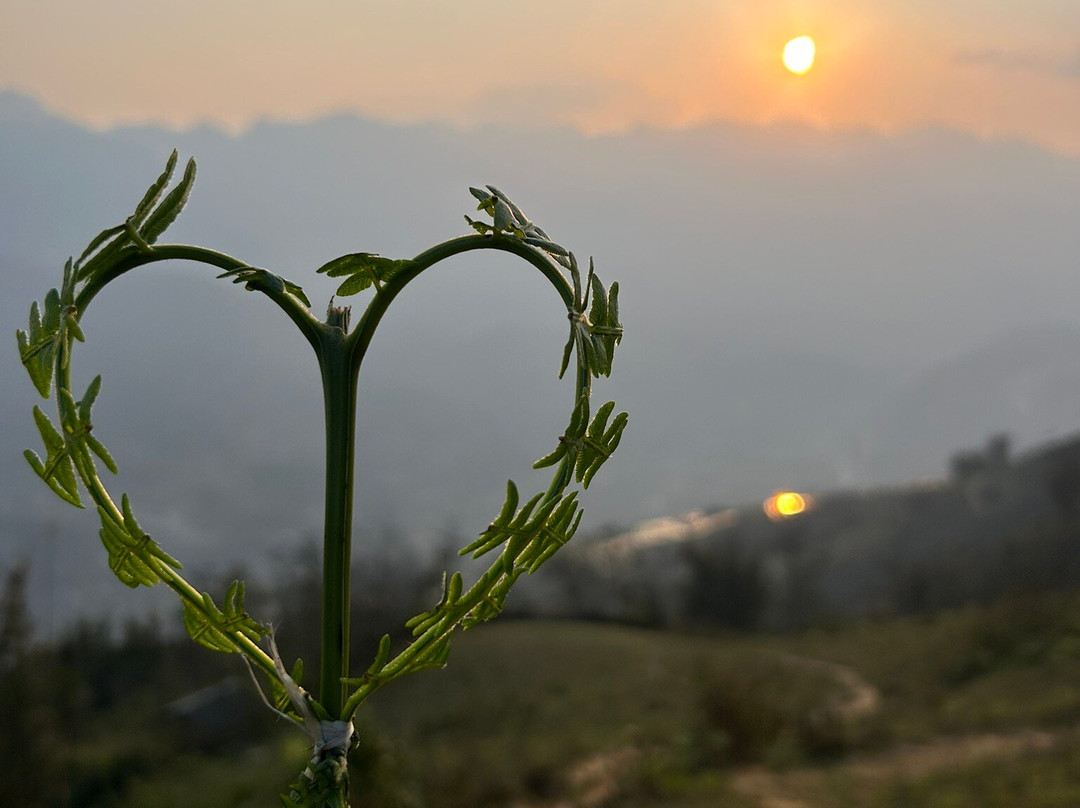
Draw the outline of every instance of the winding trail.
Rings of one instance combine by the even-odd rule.
[[[641,759],[641,751],[632,747],[625,747],[597,754],[580,761],[566,772],[565,781],[572,796],[552,801],[518,801],[511,808],[600,808],[611,803],[618,796],[620,779]],[[856,721],[876,713],[882,703],[879,690],[864,679],[855,669],[825,660],[783,653],[777,655],[784,663],[831,678],[840,686],[836,695],[822,707],[846,720]],[[747,796],[760,798],[763,808],[805,808],[804,804],[779,797],[778,784],[773,782],[774,773],[764,767],[740,771],[735,777],[736,789]]]
[[[855,668],[825,660],[786,653],[778,652],[778,657],[783,661],[811,672],[823,674],[839,684],[843,692],[839,693],[824,706],[842,718],[848,720],[858,720],[872,715],[877,712],[881,705],[881,694],[877,687],[870,683]]]
[[[1056,744],[1056,736],[1049,732],[1033,729],[1023,729],[1010,733],[990,733],[940,737],[921,744],[907,744],[872,754],[859,755],[829,766],[800,768],[778,772],[759,765],[736,771],[729,783],[734,791],[758,802],[761,808],[813,808],[812,804],[802,801],[797,795],[811,791],[813,783],[838,775],[878,782],[888,779],[921,777],[939,771],[957,767],[981,760],[1011,758],[1029,752],[1047,751]]]
[[[811,766],[775,771],[759,764],[733,770],[727,784],[734,792],[757,803],[760,808],[815,808],[800,795],[820,791],[821,782],[837,775],[874,783],[899,778],[915,778],[982,760],[1006,759],[1030,752],[1047,751],[1055,746],[1058,738],[1051,732],[1029,728],[1007,733],[990,733],[942,736],[920,744],[905,744],[872,753],[857,754],[828,766]],[[552,801],[520,801],[512,808],[596,808],[616,804],[621,780],[641,758],[641,750],[630,746],[587,757],[566,771],[565,780],[571,795]],[[784,653],[779,656],[784,662],[830,677],[841,686],[835,696],[823,706],[846,720],[857,721],[871,717],[881,708],[881,692],[854,668],[824,660]]]
[[[553,801],[517,801],[511,808],[601,808],[612,803],[619,792],[619,783],[622,777],[641,757],[640,751],[632,747],[624,747],[609,752],[601,753],[589,757],[572,767],[566,774],[566,782],[574,796]]]

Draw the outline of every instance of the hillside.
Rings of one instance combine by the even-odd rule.
[[[1071,585],[1080,578],[1080,551],[1074,539],[1080,526],[1080,436],[1045,444],[1013,456],[1006,437],[998,436],[981,449],[953,453],[949,475],[891,487],[810,491],[806,512],[780,519],[770,518],[758,503],[646,522],[620,534],[586,538],[572,547],[515,602],[524,613],[601,618],[650,625],[683,627],[695,625],[784,629],[864,616],[918,613],[991,600],[1010,591],[1033,591]]]
[[[1022,598],[915,619],[855,623],[839,629],[775,636],[688,635],[590,624],[513,622],[477,629],[458,637],[448,669],[425,673],[380,692],[360,718],[360,746],[353,756],[356,801],[371,808],[533,808],[622,806],[700,808],[948,808],[959,805],[987,808],[1074,808],[1080,787],[1080,689],[1080,594],[1073,592]],[[193,735],[148,687],[164,674],[175,684],[177,666],[198,673],[185,659],[213,660],[186,644],[172,651],[171,673],[156,666],[131,679],[107,709],[73,705],[69,733],[48,783],[88,796],[71,805],[157,808],[189,805],[191,781],[200,782],[204,807],[240,808],[265,804],[304,755],[302,734],[266,730],[263,710],[246,685],[235,691],[254,717],[246,742],[228,747]],[[111,657],[98,650],[96,669],[108,671]],[[136,724],[120,710],[141,705]],[[24,784],[42,779],[22,773]],[[88,667],[80,675],[98,681]]]

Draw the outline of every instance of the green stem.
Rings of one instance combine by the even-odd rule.
[[[452,239],[422,253],[413,260],[410,267],[387,282],[374,297],[353,333],[346,336],[346,328],[321,323],[290,295],[259,289],[276,303],[299,328],[318,354],[323,385],[326,422],[326,466],[320,690],[319,702],[331,716],[349,717],[356,707],[352,700],[346,705],[346,686],[342,680],[348,679],[351,545],[357,373],[374,333],[391,302],[404,287],[426,269],[453,255],[480,249],[495,249],[513,253],[534,265],[549,280],[569,308],[573,303],[573,292],[559,268],[530,247],[513,238],[477,235]],[[134,252],[84,287],[74,303],[80,313],[106,284],[138,266],[170,259],[192,260],[227,270],[242,268],[248,265],[226,254],[203,248],[177,245],[159,245],[146,252]],[[190,587],[179,575],[165,581],[183,597],[191,595]],[[269,661],[263,653],[256,661],[265,668]],[[589,384],[579,374],[578,387]],[[259,650],[252,644],[251,652]]]
[[[388,307],[405,286],[427,269],[452,256],[475,250],[493,249],[512,253],[522,258],[539,270],[553,286],[568,309],[574,305],[574,292],[559,267],[535,249],[512,237],[468,235],[441,243],[416,256],[408,268],[395,275],[380,288],[365,310],[356,328],[345,340],[345,348],[352,360],[351,371],[357,373],[376,330]],[[324,618],[323,636],[324,650],[322,689],[323,704],[332,715],[340,715],[343,720],[349,719],[364,700],[394,676],[383,676],[362,686],[346,699],[342,689],[342,701],[334,705],[340,709],[332,709],[326,699],[329,692],[326,656],[326,643],[330,633]],[[457,619],[467,613],[503,574],[500,560],[479,580],[459,602],[463,607]],[[403,668],[443,634],[439,624],[426,632],[388,666],[390,675]],[[579,366],[575,398],[588,388],[590,381],[588,374]],[[332,482],[328,455],[327,514],[329,520]],[[328,520],[326,552],[324,565],[329,565],[330,535]],[[331,613],[331,606],[324,588],[324,616]],[[338,575],[336,570],[332,574],[327,566],[324,570],[324,582]],[[562,489],[554,484],[546,499],[558,494]],[[352,431],[348,435],[351,460]],[[347,640],[348,626],[346,613],[345,634]],[[324,391],[328,389],[324,369]],[[328,441],[332,438],[328,422]],[[346,559],[346,585],[348,572]],[[351,502],[351,487],[348,494]]]
[[[380,672],[378,676],[360,685],[347,699],[342,716],[351,716],[367,698],[379,688],[402,674],[412,662],[455,627],[461,619],[487,596],[498,582],[508,577],[500,557],[454,605],[446,611],[444,617],[412,642]]]
[[[165,260],[188,260],[228,270],[246,267],[245,263],[231,256],[209,249],[184,245],[159,245],[151,248],[149,252],[135,252],[86,284],[74,301],[79,321],[93,298],[109,283],[127,272],[140,266]],[[318,349],[318,339],[322,326],[309,311],[288,295],[267,290],[263,292],[282,308],[306,336],[311,344]],[[76,467],[84,485],[96,504],[106,510],[115,521],[122,524],[123,516],[98,476],[77,463]],[[197,609],[203,608],[201,595],[180,573],[165,565],[158,565],[156,570],[162,581],[184,601],[191,603]],[[240,632],[230,634],[245,655],[272,679],[277,679],[277,673],[272,659],[258,646]],[[70,389],[70,365],[60,369],[62,386]]]
[[[326,428],[326,469],[320,690],[319,701],[331,716],[339,716],[347,693],[343,680],[348,677],[350,594],[351,538],[356,399],[356,382],[359,363],[353,361],[347,348],[345,331],[340,327],[323,327],[318,351],[323,385]]]
[[[123,514],[112,499],[97,474],[93,471],[93,467],[76,460],[74,464],[82,482],[95,504],[105,510],[115,522],[122,524],[124,520]],[[196,609],[203,610],[203,602],[200,594],[179,572],[165,564],[155,564],[154,569],[164,584],[173,590],[182,600],[192,604]],[[230,636],[242,650],[243,653],[272,679],[278,676],[272,659],[260,648],[240,632],[231,632]],[[70,367],[62,369],[62,381],[65,388],[70,388]]]
[[[205,248],[185,245],[154,245],[149,252],[134,251],[104,272],[97,275],[83,287],[74,302],[80,318],[89,303],[108,283],[131,270],[144,265],[167,260],[188,260],[213,266],[226,271],[247,268],[248,264],[226,254]],[[298,327],[313,347],[317,350],[322,325],[308,309],[288,294],[265,289],[259,290],[276,303]]]
[[[408,268],[393,276],[376,295],[365,311],[357,326],[348,339],[358,365],[364,356],[379,322],[392,301],[403,288],[425,270],[445,259],[461,253],[484,249],[494,249],[512,253],[524,259],[540,270],[556,290],[568,308],[574,304],[573,291],[557,265],[541,255],[539,251],[515,238],[502,236],[467,235],[444,242],[416,256]]]

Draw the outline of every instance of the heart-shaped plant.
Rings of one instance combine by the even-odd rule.
[[[28,330],[17,333],[21,359],[39,393],[47,399],[55,392],[56,424],[37,406],[33,414],[45,447],[45,459],[29,449],[25,454],[32,468],[60,498],[84,508],[80,485],[97,509],[110,568],[130,588],[164,583],[181,598],[184,625],[193,640],[215,651],[241,654],[269,706],[308,732],[314,745],[313,759],[281,802],[286,806],[348,806],[347,754],[352,742],[352,719],[357,709],[374,691],[407,674],[447,663],[453,631],[472,627],[498,615],[512,586],[522,574],[534,572],[574,535],[582,515],[574,483],[584,488],[618,445],[627,420],[626,412],[613,417],[613,401],[591,412],[590,397],[592,378],[610,375],[613,352],[621,337],[617,283],[606,290],[590,265],[584,280],[574,255],[553,241],[497,188],[469,189],[493,223],[465,219],[478,232],[439,244],[409,260],[394,260],[371,253],[353,253],[330,261],[317,271],[341,280],[338,296],[372,293],[355,329],[349,330],[350,308],[329,307],[325,323],[314,316],[301,286],[220,252],[194,246],[156,244],[187,202],[195,177],[195,162],[189,161],[180,181],[168,191],[178,159],[174,150],[165,168],[124,223],[100,232],[76,260],[67,260],[61,285],[32,306]],[[254,620],[245,610],[243,582],[233,582],[220,604],[182,577],[181,566],[138,523],[126,493],[116,502],[99,476],[98,462],[116,474],[116,463],[92,430],[92,409],[102,383],[98,375],[78,400],[71,388],[71,359],[74,343],[85,339],[79,323],[90,302],[108,283],[137,267],[174,258],[198,262],[223,270],[221,275],[267,296],[283,310],[308,340],[318,358],[324,390],[327,448],[320,675],[317,699],[301,686],[303,667],[300,660],[287,672],[268,626]],[[492,564],[467,588],[459,571],[445,577],[440,602],[407,622],[413,640],[393,654],[391,636],[383,636],[370,667],[357,677],[349,672],[349,586],[357,377],[361,364],[380,319],[399,292],[422,272],[454,254],[490,248],[515,254],[535,266],[558,291],[571,324],[559,374],[560,378],[576,356],[574,404],[568,426],[554,450],[534,465],[555,468],[549,488],[523,502],[512,480],[500,513],[461,554],[478,558],[502,548]]]

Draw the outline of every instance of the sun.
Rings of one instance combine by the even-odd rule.
[[[816,49],[813,39],[808,36],[799,36],[787,42],[783,51],[783,64],[790,72],[800,75],[807,73],[814,64]]]
[[[775,522],[804,513],[812,507],[813,501],[811,496],[792,491],[778,491],[764,501],[763,508],[768,517]]]

